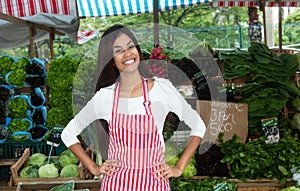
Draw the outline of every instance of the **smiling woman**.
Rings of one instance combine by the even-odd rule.
[[[168,179],[172,177],[178,177],[182,175],[183,171],[193,156],[200,143],[205,132],[205,124],[196,111],[192,108],[169,80],[152,76],[147,69],[138,43],[131,31],[121,25],[116,25],[106,30],[101,39],[98,57],[99,76],[97,76],[97,84],[94,96],[68,124],[63,131],[61,137],[65,144],[89,170],[93,174],[96,176],[104,175],[100,191],[107,191],[124,190],[129,191],[150,191],[154,190],[169,191],[170,187]],[[165,145],[163,133],[164,123],[169,112],[173,112],[192,129],[189,140],[181,157],[175,166],[170,166],[165,159]],[[105,160],[101,165],[97,164],[86,154],[77,137],[85,128],[95,120],[99,120],[104,128],[103,134],[106,134],[109,141],[106,150],[106,155],[101,155]],[[104,146],[103,142],[98,142],[93,144]]]

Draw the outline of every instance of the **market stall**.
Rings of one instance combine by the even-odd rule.
[[[46,38],[54,39],[54,35],[67,35],[75,40],[77,35],[79,20],[88,17],[96,17],[120,15],[150,13],[158,14],[158,11],[162,11],[190,6],[197,4],[206,3],[209,1],[181,1],[180,4],[168,4],[170,1],[155,1],[156,3],[141,1],[104,1],[108,4],[99,4],[99,1],[87,1],[77,0],[77,5],[78,9],[74,9],[74,1],[56,1],[61,3],[65,6],[52,6],[56,12],[61,11],[58,15],[52,13],[34,14],[25,16],[23,21],[22,14],[13,15],[11,9],[5,9],[0,15],[7,22],[9,21],[15,24],[8,23],[13,27],[19,27],[22,34],[29,34],[28,36],[15,34],[22,39],[12,43],[8,40],[3,43],[12,44],[11,47],[19,46],[37,41]],[[245,174],[232,174],[237,178],[224,180],[218,177],[211,179],[212,173],[209,177],[205,176],[191,177],[192,171],[186,175],[192,180],[187,182],[185,179],[176,179],[172,180],[172,185],[174,189],[179,188],[185,190],[190,188],[191,190],[200,185],[205,187],[205,185],[216,186],[215,189],[228,187],[232,190],[238,190],[237,184],[241,190],[249,190],[254,189],[258,190],[271,189],[281,189],[293,182],[285,177],[291,173],[285,172],[281,166],[280,172],[276,171],[282,179],[286,179],[281,185],[277,179],[262,179],[255,181],[251,181],[245,182],[237,179],[241,177],[246,179]],[[57,99],[52,104],[52,110],[47,117],[54,115],[59,116],[69,115],[70,110],[65,105],[71,105],[70,100],[72,93],[70,89],[73,78],[72,77],[78,66],[78,61],[62,58],[55,60],[51,63],[54,68],[48,73],[49,81],[49,87],[53,90],[52,95],[52,100]],[[13,150],[13,153],[6,153],[8,158],[14,158],[13,162],[8,165],[14,164],[14,177],[18,186],[18,190],[26,190],[44,185],[45,190],[66,182],[60,179],[55,180],[51,179],[47,184],[35,180],[26,182],[23,177],[19,177],[19,173],[28,161],[29,157],[28,152],[24,152],[24,148],[29,147],[33,153],[42,151],[46,153],[51,152],[47,144],[38,142],[31,142],[26,145],[21,142],[15,144],[13,143],[8,144],[7,150]],[[253,144],[248,147],[243,144],[246,141],[245,132],[238,131],[244,136],[242,141],[235,139],[227,144],[222,145],[228,155],[226,155],[227,165],[225,162],[222,166],[223,170],[227,172],[227,167],[232,163],[231,169],[236,170],[234,167],[240,165],[239,157],[231,158],[230,153],[233,156],[242,155],[234,152],[240,149],[257,148],[250,151],[253,151],[251,160],[256,160],[260,157],[254,153],[263,154],[264,158],[271,162],[275,158],[271,158],[278,153],[275,147],[269,146],[262,146]],[[244,123],[240,124],[244,128],[247,124],[248,120],[246,115],[248,111],[244,104],[241,108],[235,103],[222,104],[216,106],[221,107],[223,106],[230,107],[230,113],[220,113],[219,118],[224,117],[226,122],[230,116],[230,126],[237,121],[236,117],[242,119]],[[88,181],[76,180],[78,188],[82,188],[91,186],[95,187],[99,187],[99,181],[91,181],[91,185]],[[197,155],[198,158],[206,162],[208,167],[216,168],[211,160],[216,159],[209,156]],[[249,161],[244,160],[239,168],[244,168],[245,171],[256,178],[260,178],[260,175],[254,174],[250,168],[247,172],[247,167],[243,164],[250,165]],[[263,166],[265,164],[258,162],[252,165],[253,169],[265,167],[270,171],[268,175],[272,174],[270,168]],[[237,6],[256,6],[256,3],[246,2],[238,2]],[[44,107],[45,106],[43,101],[41,105],[30,105],[34,112]],[[217,2],[221,5],[237,5],[233,2]],[[34,89],[35,96],[42,97],[40,89]],[[156,36],[155,45],[159,44],[159,36],[155,29],[154,36]],[[90,173],[81,168],[80,178],[86,177],[84,173]],[[56,156],[63,152],[58,148],[53,152]],[[284,158],[294,151],[290,149],[285,152]],[[24,97],[18,97],[23,101],[25,100],[30,103],[29,99]],[[38,13],[48,8],[44,7],[33,13]],[[59,124],[63,125],[68,121],[64,118]],[[205,171],[208,173],[216,172],[221,169],[214,169],[211,171]],[[214,106],[210,103],[204,102],[205,106]],[[292,140],[288,140],[290,144],[298,145]],[[64,83],[56,83],[61,79],[65,79]],[[272,156],[269,156],[266,150],[272,151]],[[231,61],[224,55],[223,55],[223,60]],[[33,59],[34,55],[32,53],[30,61],[35,61]],[[157,14],[154,19],[154,23],[157,23]],[[5,39],[11,39],[11,36],[5,36]],[[21,160],[16,161],[16,157],[21,157]],[[297,2],[290,5],[298,6]],[[243,113],[238,113],[242,107]],[[43,72],[40,77],[45,77]],[[30,12],[29,6],[27,10],[26,12]],[[61,107],[65,107],[66,110],[62,110]],[[285,144],[280,148],[286,148]],[[236,149],[230,149],[233,145]],[[220,153],[220,149],[214,153]],[[247,155],[247,159],[251,157],[251,155]],[[55,19],[61,18],[60,22]],[[24,26],[21,30],[20,24]],[[273,55],[275,60],[279,59]],[[49,20],[49,24],[44,22]],[[207,120],[209,123],[210,115]],[[219,129],[224,128],[221,125]],[[59,74],[65,73],[64,76]],[[39,4],[35,6],[41,7]],[[10,13],[14,16],[9,16]],[[3,29],[0,26],[0,31]],[[298,152],[297,147],[295,151]],[[237,171],[232,172],[239,173]],[[22,19],[17,18],[22,17]]]
[[[263,28],[264,38],[264,43],[267,44],[267,25],[265,7],[278,7],[278,28],[279,52],[282,52],[282,20],[283,18],[282,7],[300,7],[300,2],[296,0],[294,1],[284,0],[272,1],[274,0],[269,1],[263,0],[251,1],[245,0],[247,1],[241,0],[234,1],[232,0],[214,0],[212,4],[213,7],[250,7],[248,8],[254,7],[258,7],[259,10],[262,11],[263,15]]]

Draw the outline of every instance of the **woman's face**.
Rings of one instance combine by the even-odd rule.
[[[115,41],[112,48],[115,64],[119,71],[122,72],[132,72],[138,70],[138,66],[140,62],[140,56],[138,51],[132,39],[130,38],[125,34],[121,34]]]

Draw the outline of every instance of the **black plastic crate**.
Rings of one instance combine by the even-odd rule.
[[[30,152],[33,153],[42,153],[48,156],[51,149],[51,145],[49,145],[45,142],[47,141],[35,142],[19,142],[7,141],[1,144],[0,143],[0,148],[4,149],[2,155],[0,155],[0,159],[9,159],[18,158],[22,155],[25,148],[30,148]],[[57,147],[53,147],[51,154],[52,156],[56,156],[58,155],[65,150],[66,150],[66,146],[63,144],[61,144]]]

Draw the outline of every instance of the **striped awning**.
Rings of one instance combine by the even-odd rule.
[[[11,16],[18,17],[26,17],[35,15],[41,13],[46,13],[62,15],[70,15],[70,9],[69,0],[17,0],[0,0],[0,12]]]
[[[213,7],[250,7],[259,6],[259,1],[257,0],[248,1],[246,0],[235,0],[237,1],[231,0],[213,0]],[[284,7],[300,7],[300,0],[294,0],[290,1],[286,0],[285,1],[281,1],[281,6]],[[275,7],[279,5],[273,0],[271,1],[266,1],[265,4],[266,7]]]
[[[78,14],[79,17],[104,17],[109,16],[126,15],[133,14],[152,13],[154,9],[154,0],[77,0]],[[194,5],[207,3],[212,0],[158,0],[159,4],[158,7],[159,11],[165,11],[188,7]]]
[[[62,33],[67,35],[76,41],[79,24],[77,15],[76,2],[75,0],[0,0],[0,49],[5,48],[9,48],[21,46],[29,44],[29,39],[30,39],[28,27],[25,22],[21,22],[21,20],[26,21],[31,24],[35,24],[36,28],[35,32],[34,39],[37,43],[37,41],[49,38],[49,31],[48,29],[57,31],[56,35]]]

